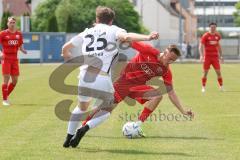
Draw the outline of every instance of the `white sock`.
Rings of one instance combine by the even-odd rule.
[[[68,128],[67,133],[73,135],[75,134],[78,127],[79,127],[80,121],[81,120],[77,120],[81,118],[78,117],[77,119],[77,115],[81,116],[80,115],[80,114],[85,112],[86,111],[81,111],[79,107],[77,106],[73,111],[68,124]]]
[[[107,120],[110,115],[110,112],[102,110],[100,110],[100,111],[96,113],[92,119],[86,123],[89,127],[91,129],[96,127],[102,123],[106,120]]]

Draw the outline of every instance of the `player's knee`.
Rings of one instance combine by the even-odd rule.
[[[10,75],[3,75],[3,83],[9,84],[8,83],[10,79]]]

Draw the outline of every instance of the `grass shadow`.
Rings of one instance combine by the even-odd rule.
[[[172,139],[187,140],[225,140],[222,138],[214,138],[204,137],[198,136],[200,137],[196,136],[191,136],[187,137],[181,136],[149,136],[145,138],[148,139]]]
[[[44,106],[51,107],[55,105],[53,104],[40,104],[26,103],[21,103],[17,104],[12,104],[15,106],[22,106],[20,107],[24,106],[26,107],[33,106]]]
[[[130,149],[97,149],[82,147],[78,147],[80,148],[75,148],[77,149],[83,151],[81,152],[96,153],[102,152],[116,154],[133,155],[155,155],[172,156],[180,156],[189,157],[193,157],[195,156],[186,153],[178,152],[158,152],[146,151]]]
[[[222,138],[213,138],[197,136],[192,136],[186,137],[188,136],[184,137],[186,136],[148,136],[142,139],[168,139],[183,140],[225,140]],[[92,135],[88,135],[85,137],[98,138],[114,139],[125,139],[125,137],[123,136],[100,136]],[[135,138],[138,139],[140,138]]]

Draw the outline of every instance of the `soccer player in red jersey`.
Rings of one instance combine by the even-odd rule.
[[[223,81],[220,68],[220,59],[223,63],[222,51],[221,46],[219,42],[221,40],[221,36],[220,35],[216,30],[217,24],[215,23],[210,23],[209,26],[209,32],[206,32],[201,38],[201,42],[199,46],[200,58],[201,63],[203,60],[203,69],[204,71],[202,79],[202,92],[204,93],[206,89],[205,90],[206,85],[208,72],[210,68],[211,64],[215,70],[216,73],[218,78],[218,82],[220,87],[220,90],[223,91]],[[204,49],[204,53],[203,55],[203,51]]]
[[[164,85],[160,86],[161,93],[165,91],[168,95],[171,101],[178,109],[183,115],[193,116],[193,112],[190,110],[185,110],[180,102],[178,97],[173,89],[172,74],[169,64],[175,62],[181,54],[179,50],[175,45],[170,45],[162,54],[158,50],[150,45],[142,42],[134,42],[130,46],[139,52],[127,65],[125,69],[122,72],[119,79],[114,82],[115,93],[114,95],[116,103],[118,103],[127,97],[134,99],[144,106],[144,108],[138,118],[139,119],[138,124],[139,125],[147,119],[151,113],[155,110],[162,99],[162,94],[151,86],[146,84],[150,80],[155,77],[162,77]]]
[[[164,84],[164,90],[166,90],[171,101],[183,115],[186,115],[191,117],[195,114],[190,110],[184,108],[181,103],[173,88],[172,78],[172,74],[169,65],[178,59],[181,54],[179,50],[175,45],[171,45],[162,53],[150,45],[143,42],[133,42],[130,46],[139,52],[135,57],[130,60],[125,68],[121,73],[119,78],[114,82],[114,87],[115,91],[114,95],[116,104],[120,103],[125,97],[129,97],[136,100],[141,104],[143,104],[144,108],[135,125],[135,126],[139,126],[148,118],[151,113],[155,110],[162,99],[162,93],[159,93],[159,91],[151,86],[145,83],[155,77],[162,77]],[[92,125],[91,122],[91,118],[95,118],[94,115],[88,117],[85,122],[82,123],[82,127],[79,129],[85,131],[84,127],[90,128],[87,125]],[[85,132],[81,134],[81,137],[77,137],[79,141],[85,134]],[[100,124],[100,123],[92,127],[93,128]],[[86,121],[89,122],[86,124]]]
[[[2,92],[3,100],[2,104],[6,106],[10,105],[8,98],[11,93],[14,89],[17,83],[19,74],[19,67],[17,55],[19,49],[25,54],[27,54],[26,50],[23,47],[23,37],[21,32],[16,30],[16,20],[14,17],[10,17],[9,16],[7,26],[8,24],[8,29],[4,30],[0,32],[0,43],[2,46],[2,54],[0,50],[1,55],[2,71],[3,80],[2,87]],[[11,81],[10,83],[10,79],[11,77]]]

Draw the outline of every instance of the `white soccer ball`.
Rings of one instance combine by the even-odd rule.
[[[141,137],[143,136],[142,131],[142,129],[134,122],[129,122],[125,123],[122,129],[123,135],[128,138],[130,139],[133,138]]]

